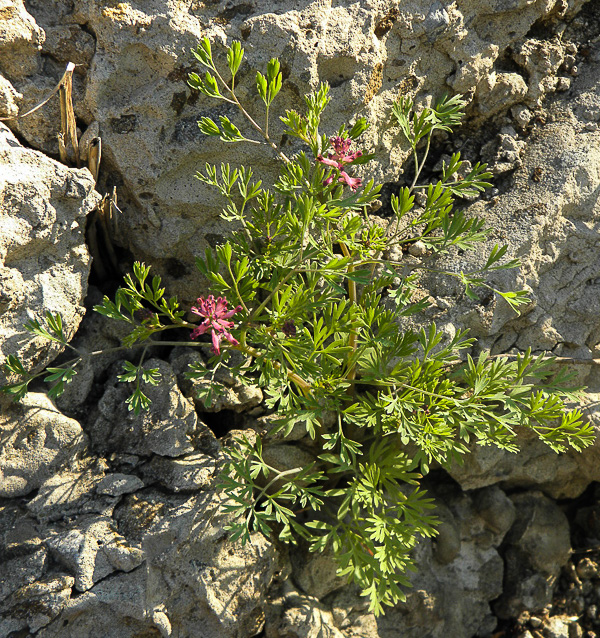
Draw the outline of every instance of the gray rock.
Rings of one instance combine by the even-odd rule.
[[[26,511],[19,505],[13,501],[9,501],[6,505],[0,507],[0,555],[5,561],[12,557],[23,556],[33,552],[40,548],[43,540],[42,535],[35,521],[27,515]]]
[[[83,514],[96,513],[110,516],[117,502],[117,498],[105,495],[97,494],[96,488],[104,476],[106,466],[101,461],[83,469],[72,471],[63,471],[50,478],[42,484],[35,498],[28,502],[27,507],[28,511],[40,521],[55,521]]]
[[[142,470],[146,479],[158,481],[163,486],[175,492],[184,491],[193,491],[201,489],[205,489],[214,484],[216,469],[216,459],[201,453],[194,453],[173,459],[155,456],[150,461]]]
[[[520,452],[516,455],[491,447],[473,446],[471,452],[465,455],[463,465],[454,464],[448,469],[449,473],[465,489],[475,489],[496,484],[509,488],[520,487],[531,488],[538,487],[554,498],[573,498],[579,496],[600,472],[598,461],[600,449],[597,444],[581,453],[570,451],[566,454],[558,455],[542,442],[531,432],[520,430],[518,441],[521,448]]]
[[[527,102],[532,106],[539,105],[546,94],[555,90],[557,81],[556,74],[559,68],[564,63],[566,46],[561,41],[541,41],[532,38],[524,42],[513,55],[514,61],[528,73],[528,87]]]
[[[19,631],[27,628],[33,633],[37,632],[59,616],[66,607],[69,601],[74,581],[72,577],[64,575],[50,576],[21,588],[0,605],[0,635],[5,636],[11,635],[12,631]]]
[[[23,0],[14,0],[10,2],[5,2],[2,8],[2,22],[0,26],[0,71],[16,79],[35,72],[38,68],[39,54],[44,37],[44,32],[36,23],[32,16],[27,12]]]
[[[78,422],[61,414],[46,395],[37,393],[29,393],[20,404],[12,404],[0,414],[0,497],[23,496],[38,488],[47,479],[57,473],[60,469],[73,463],[85,451],[87,439]]]
[[[2,367],[9,353],[23,358],[25,366],[38,370],[51,361],[62,349],[60,345],[30,334],[23,326],[33,318],[43,319],[47,312],[61,313],[64,333],[68,340],[73,336],[84,312],[83,305],[90,265],[84,234],[87,214],[95,207],[100,198],[94,190],[94,182],[89,171],[70,169],[40,153],[23,147],[4,125],[0,124],[0,258],[0,383],[6,383],[6,375]],[[20,59],[20,65],[27,65],[26,59]]]
[[[105,494],[111,496],[122,496],[122,495],[134,492],[144,487],[143,481],[134,475],[129,475],[116,473],[107,475],[97,483],[96,490],[98,494]]]
[[[553,616],[546,621],[544,628],[544,633],[549,638],[570,638],[570,632],[569,628],[572,623],[567,617]]]
[[[3,562],[0,566],[0,602],[11,594],[23,586],[30,584],[40,578],[44,572],[47,564],[47,551],[41,548],[33,553],[22,557],[18,557]]]
[[[253,534],[250,542],[244,546],[228,541],[224,527],[231,519],[218,511],[219,495],[204,493],[191,496],[167,496],[152,489],[125,497],[124,502],[115,514],[121,532],[131,544],[133,536],[141,538],[146,565],[127,573],[111,574],[69,602],[58,618],[44,629],[43,638],[77,638],[93,634],[97,628],[106,626],[106,618],[111,617],[111,638],[132,638],[145,632],[154,632],[162,636],[180,636],[237,638],[255,635],[262,630],[264,622],[264,597],[275,573],[283,567],[272,545],[260,535]]]
[[[185,375],[192,363],[202,363],[203,359],[198,353],[188,352],[172,358],[171,364],[177,376],[178,383],[184,396],[192,400],[198,412],[219,412],[223,410],[231,410],[235,412],[245,412],[260,404],[263,399],[263,393],[259,387],[251,384],[245,385],[224,369],[218,369],[214,380],[220,387],[222,393],[215,397],[214,401],[208,407],[197,394],[211,386],[212,381],[200,379],[186,379]]]
[[[336,626],[334,615],[328,608],[313,597],[301,594],[290,585],[286,584],[281,595],[270,601],[266,614],[265,638],[278,638],[282,636],[289,638],[344,638],[344,634]]]
[[[115,571],[131,572],[143,562],[143,553],[140,547],[129,542],[115,531],[113,522],[110,518],[102,516],[93,516],[78,520],[76,527],[64,531],[60,531],[46,542],[55,559],[70,571],[75,577],[75,588],[80,591],[87,591],[96,583]]]
[[[569,525],[566,516],[557,505],[540,492],[525,492],[511,498],[516,508],[517,516],[515,522],[505,538],[505,555],[506,570],[503,593],[494,608],[499,618],[517,617],[523,610],[535,611],[543,608],[551,602],[553,587],[561,569],[567,562],[571,554]]]
[[[145,369],[158,368],[162,380],[158,386],[144,386],[143,391],[152,402],[150,409],[137,415],[130,411],[125,402],[133,390],[125,385],[110,380],[99,404],[100,415],[90,427],[89,430],[94,448],[103,453],[116,452],[148,456],[152,454],[173,457],[181,456],[193,451],[192,441],[198,433],[198,420],[191,404],[179,391],[173,371],[167,362],[152,358],[143,365]]]
[[[297,552],[292,561],[292,577],[294,581],[307,596],[319,600],[348,583],[347,579],[336,575],[338,566],[330,552],[319,553]]]

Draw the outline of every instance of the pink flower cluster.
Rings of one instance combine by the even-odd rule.
[[[239,342],[233,337],[229,331],[234,325],[234,322],[228,320],[238,311],[241,310],[241,305],[231,310],[227,310],[227,300],[221,297],[215,300],[214,295],[209,295],[207,299],[201,297],[197,299],[197,306],[191,307],[191,312],[198,315],[205,320],[191,332],[191,339],[195,339],[199,336],[205,334],[210,328],[212,332],[213,353],[220,354],[220,342],[224,338],[233,345],[238,345]]]
[[[345,138],[338,136],[330,137],[330,144],[334,147],[334,152],[329,154],[327,158],[320,155],[317,157],[317,161],[340,170],[340,175],[338,181],[347,185],[355,192],[362,182],[360,178],[351,178],[344,169],[345,165],[350,164],[362,155],[362,151],[356,151],[353,153],[349,153],[349,149],[352,142],[351,138]],[[324,186],[329,184],[335,179],[331,175],[323,181]]]

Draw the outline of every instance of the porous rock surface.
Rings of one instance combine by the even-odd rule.
[[[482,1],[453,4],[365,0],[347,5],[323,1],[297,3],[245,2],[148,1],[104,3],[62,0],[52,4],[31,0],[24,11],[19,0],[5,22],[18,36],[20,58],[13,54],[10,36],[0,34],[0,45],[12,53],[0,68],[5,80],[6,110],[33,106],[60,78],[67,60],[77,63],[74,85],[76,114],[87,124],[99,122],[107,181],[118,185],[128,202],[127,213],[119,223],[119,241],[140,257],[158,266],[168,278],[171,290],[191,302],[199,292],[193,258],[228,232],[218,216],[222,203],[207,186],[193,179],[194,172],[224,152],[221,141],[203,136],[195,123],[200,115],[226,115],[238,122],[238,115],[229,104],[216,102],[193,92],[186,84],[188,72],[200,70],[190,51],[202,36],[210,36],[219,65],[224,63],[224,44],[235,38],[243,42],[248,61],[240,70],[237,86],[251,114],[259,117],[260,112],[254,90],[254,68],[262,68],[272,56],[281,59],[284,76],[279,108],[303,109],[303,96],[327,80],[335,106],[326,113],[325,127],[332,131],[362,114],[375,124],[364,137],[364,149],[376,155],[368,174],[380,181],[398,179],[409,151],[396,130],[386,126],[392,102],[401,94],[418,96],[418,102],[450,89],[471,97],[473,121],[484,121],[511,107],[534,107],[548,93],[556,90],[567,51],[562,41],[530,37],[532,26],[570,18],[583,6],[581,0]],[[43,118],[37,114],[10,124],[35,147],[56,152],[56,113]],[[258,146],[228,146],[229,160],[251,166],[265,179],[272,175],[270,157]],[[275,116],[272,131],[275,140],[281,136],[281,126]],[[43,109],[57,109],[54,101]],[[26,61],[15,69],[18,58]]]
[[[90,267],[90,259],[84,235],[87,214],[95,207],[100,197],[94,190],[94,183],[88,170],[72,170],[39,152],[23,147],[5,125],[0,122],[0,335],[0,368],[5,362],[8,354],[19,355],[29,367],[42,367],[55,357],[60,348],[44,339],[26,333],[22,327],[30,320],[43,317],[47,312],[60,313],[63,318],[63,330],[68,340],[72,337],[81,321]],[[0,370],[0,382],[5,382],[6,376]]]
[[[269,158],[251,146],[232,149],[200,134],[195,122],[201,115],[237,117],[233,111],[192,92],[185,83],[188,72],[199,70],[189,51],[204,34],[210,36],[217,59],[223,63],[223,44],[241,38],[250,62],[240,69],[240,93],[256,116],[251,69],[279,56],[284,73],[282,108],[302,108],[302,97],[324,79],[330,83],[333,102],[324,126],[333,131],[360,113],[374,124],[364,139],[365,149],[376,155],[364,174],[387,182],[400,179],[408,152],[396,129],[386,126],[392,101],[401,93],[422,102],[449,89],[470,97],[467,129],[441,151],[489,161],[498,185],[490,198],[471,203],[469,211],[486,218],[496,231],[477,257],[483,261],[493,243],[506,243],[524,267],[497,279],[500,286],[529,286],[534,302],[518,320],[500,301],[466,302],[448,279],[422,282],[437,303],[428,314],[450,335],[457,325],[468,327],[493,354],[529,346],[591,361],[577,368],[581,381],[600,389],[594,357],[598,357],[598,195],[600,191],[600,82],[599,13],[578,0],[473,0],[453,4],[365,0],[346,5],[323,0],[301,2],[160,0],[122,2],[87,0],[0,0],[0,118],[25,112],[50,94],[69,61],[75,62],[74,102],[80,128],[98,124],[104,152],[99,189],[117,187],[122,212],[112,239],[162,272],[171,293],[190,301],[203,292],[192,258],[227,234],[215,196],[191,176],[206,161],[244,162],[267,180],[272,176]],[[258,388],[229,385],[216,414],[208,414],[182,373],[190,354],[147,361],[167,382],[148,391],[154,410],[136,417],[123,404],[129,389],[115,381],[122,364],[113,355],[92,359],[56,409],[45,396],[35,392],[20,406],[1,405],[0,438],[0,637],[80,638],[104,632],[107,638],[138,638],[142,636],[312,638],[489,638],[509,630],[517,637],[582,636],[598,627],[591,609],[600,599],[600,560],[570,556],[572,544],[596,547],[600,541],[600,494],[589,486],[600,479],[598,444],[581,455],[558,456],[525,434],[519,457],[481,448],[447,476],[436,471],[427,486],[436,500],[441,534],[416,548],[418,571],[406,601],[376,620],[355,588],[342,585],[330,556],[281,547],[256,534],[246,546],[229,541],[216,484],[221,445],[208,427],[269,429],[268,418],[252,412],[263,399]],[[55,155],[59,115],[56,99],[29,116],[7,122],[22,144],[0,124],[0,358],[19,351],[31,366],[47,363],[56,353],[28,340],[23,322],[49,310],[62,312],[69,337],[78,325],[90,265],[82,234],[86,216],[99,200],[88,171],[70,169],[21,144]],[[86,319],[74,343],[85,351],[119,342],[102,318]],[[309,460],[291,441],[306,435],[301,431],[270,449],[273,461],[290,468]],[[597,424],[597,394],[589,394],[588,416]],[[576,38],[584,32],[591,35],[579,55]],[[465,268],[459,254],[448,267]],[[95,289],[87,305],[100,301]]]

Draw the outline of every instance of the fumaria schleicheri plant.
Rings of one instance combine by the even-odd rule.
[[[266,394],[265,409],[275,416],[273,429],[240,439],[228,451],[221,484],[230,496],[225,509],[236,516],[229,528],[232,538],[246,543],[255,530],[289,543],[303,538],[316,553],[331,548],[339,567],[339,574],[358,584],[375,614],[403,599],[408,570],[412,569],[411,550],[421,538],[436,535],[435,506],[420,487],[420,480],[434,463],[444,466],[466,454],[472,442],[517,452],[516,428],[528,427],[555,451],[584,448],[593,441],[593,429],[564,404],[579,395],[568,389],[568,374],[555,372],[551,358],[526,352],[513,357],[469,356],[473,341],[461,330],[448,342],[433,324],[420,332],[400,328],[400,318],[423,311],[427,302],[412,300],[419,274],[432,266],[391,258],[419,240],[433,257],[457,249],[468,250],[487,236],[483,222],[454,208],[454,197],[477,194],[489,186],[486,166],[477,164],[460,179],[461,157],[456,152],[436,183],[421,185],[418,181],[435,131],[450,131],[460,120],[465,104],[460,96],[444,97],[436,104],[416,111],[412,101],[404,97],[394,104],[391,115],[414,155],[415,181],[392,195],[388,224],[375,223],[371,214],[381,188],[354,175],[354,167],[372,159],[360,149],[360,136],[368,126],[363,117],[329,134],[320,132],[321,116],[330,99],[326,83],[306,99],[305,113],[288,110],[281,119],[288,135],[301,140],[306,149],[288,157],[269,135],[270,108],[283,84],[278,60],[269,61],[265,75],[256,73],[256,89],[265,106],[265,120],[256,122],[237,98],[235,80],[245,53],[237,41],[227,49],[227,69],[218,70],[207,38],[193,52],[207,73],[189,75],[189,85],[213,99],[234,105],[250,125],[245,134],[226,116],[199,119],[200,130],[225,142],[262,144],[280,165],[279,177],[272,188],[265,187],[249,168],[207,164],[196,177],[220,192],[226,202],[222,217],[232,224],[231,238],[197,258],[197,266],[210,287],[191,309],[200,322],[188,322],[176,298],[166,299],[159,276],[150,277],[149,268],[137,262],[112,301],[107,296],[95,311],[131,326],[122,348],[140,347],[141,355],[135,362],[125,362],[121,379],[133,388],[128,407],[136,413],[150,406],[143,385],[160,383],[159,371],[143,368],[144,356],[153,346],[182,345],[203,350],[205,362],[192,365],[187,377],[205,380],[202,398],[208,407],[223,390],[215,373],[223,367],[242,384],[258,384]],[[96,354],[76,351],[73,360],[36,375],[28,373],[19,358],[10,356],[6,368],[20,378],[2,390],[20,399],[37,376],[54,383],[48,394],[59,396],[84,357]],[[284,470],[266,461],[263,451],[275,434],[284,438],[303,427],[313,462]],[[484,265],[469,272],[443,272],[462,281],[466,294],[476,299],[477,288],[490,288],[486,273],[519,265],[515,259],[502,263],[507,248],[495,246]],[[32,321],[27,329],[67,346],[59,316],[48,315],[46,322]],[[490,289],[516,310],[526,301],[525,293]],[[164,340],[161,333],[174,328],[189,328],[191,340],[181,343]],[[415,207],[415,189],[425,192],[423,207]]]

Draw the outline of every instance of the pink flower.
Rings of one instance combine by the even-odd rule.
[[[363,154],[360,150],[353,153],[348,153],[352,140],[348,138],[343,138],[339,136],[330,137],[330,144],[334,147],[334,152],[330,153],[328,157],[318,156],[317,161],[340,171],[338,182],[347,184],[354,192],[361,185],[362,181],[360,178],[353,178],[349,176],[347,172],[343,170],[346,164],[351,164]],[[323,185],[329,185],[334,179],[331,175],[323,181]]]
[[[192,312],[205,319],[199,326],[195,328],[191,334],[191,339],[195,339],[199,336],[205,334],[210,328],[212,332],[213,353],[220,354],[220,342],[224,338],[233,345],[238,345],[239,342],[230,334],[229,329],[234,326],[234,322],[227,320],[241,309],[241,305],[231,310],[227,310],[227,300],[221,297],[216,300],[212,294],[206,300],[202,297],[197,299],[197,306],[190,308]]]

